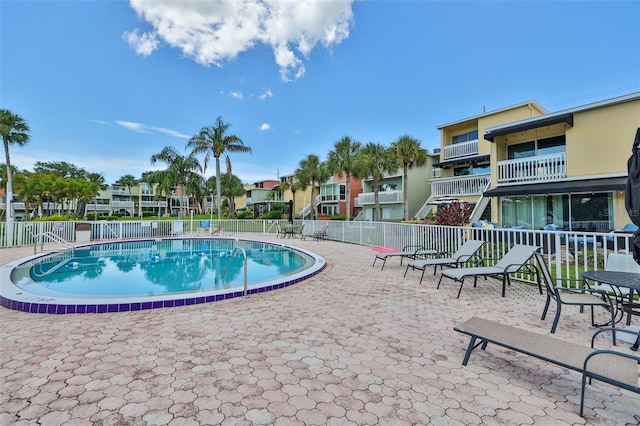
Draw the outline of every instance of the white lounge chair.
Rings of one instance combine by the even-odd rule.
[[[459,298],[464,282],[465,278],[470,276],[474,277],[474,287],[476,286],[478,276],[483,276],[485,277],[494,276],[502,278],[502,297],[505,297],[506,285],[510,283],[509,275],[518,272],[526,272],[537,276],[539,271],[534,267],[527,264],[529,260],[539,248],[538,246],[520,245],[515,245],[493,266],[488,266],[461,268],[452,268],[443,270],[437,287],[438,289],[444,276],[460,283],[460,287],[457,296]],[[538,276],[538,282],[540,294],[542,294],[542,289],[540,281]]]
[[[448,257],[444,257],[449,253],[444,252],[439,253],[439,257],[436,257],[427,259],[413,260],[408,263],[404,275],[405,277],[409,268],[422,270],[422,274],[419,282],[422,283],[425,271],[429,266],[434,266],[434,276],[439,265],[442,269],[443,266],[452,266],[457,267],[468,262],[473,261],[478,265],[482,260],[476,255],[484,243],[484,241],[478,240],[467,240],[452,254]]]
[[[400,257],[400,264],[402,265],[404,257],[405,258],[415,259],[419,257],[431,255],[437,255],[439,252],[436,250],[431,249],[427,249],[423,246],[419,245],[407,245],[400,251],[389,251],[381,252],[377,253],[374,259],[373,265],[374,267],[377,260],[382,260],[382,265],[381,270],[383,270],[387,259],[394,257]]]

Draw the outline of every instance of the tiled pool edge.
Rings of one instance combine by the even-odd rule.
[[[166,300],[142,302],[92,304],[66,304],[23,302],[17,301],[0,296],[0,305],[8,309],[29,313],[48,314],[74,314],[97,313],[111,313],[135,311],[194,305],[219,301],[244,296],[244,291],[238,291],[229,293],[206,296],[199,296]],[[258,288],[248,289],[247,295],[255,294],[283,288],[303,281],[319,273],[327,266],[325,262],[318,269],[305,276],[288,281]]]
[[[187,295],[175,298],[149,301],[134,301],[103,303],[55,303],[50,301],[32,302],[15,300],[0,294],[0,306],[8,309],[27,313],[44,314],[86,314],[127,312],[194,305],[208,303],[245,296],[244,290],[228,292],[209,295]],[[326,261],[322,257],[303,249],[278,243],[268,243],[275,245],[284,246],[291,250],[297,251],[313,257],[316,261],[317,266],[310,268],[307,274],[294,274],[295,278],[272,284],[268,284],[261,287],[248,288],[246,294],[250,295],[283,288],[300,282],[310,278],[321,272],[326,266]],[[42,252],[0,267],[4,277],[4,271],[26,261],[43,256]],[[254,241],[246,238],[241,241]],[[90,246],[84,245],[75,248]]]

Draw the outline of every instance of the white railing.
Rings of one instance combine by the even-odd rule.
[[[502,161],[497,162],[498,182],[544,181],[561,179],[566,177],[566,153],[553,154]]]
[[[133,208],[134,206],[134,202],[132,201],[111,201],[111,207],[118,208]]]
[[[459,177],[443,178],[431,181],[431,192],[432,196],[441,196],[448,195],[452,196],[459,195],[469,195],[482,194],[490,182],[491,177],[490,174],[480,174],[476,175],[472,175]]]
[[[382,191],[378,193],[379,197],[379,204],[399,203],[403,203],[403,191],[391,191]],[[359,194],[355,201],[355,205],[358,206],[370,205],[375,203],[375,193],[371,192],[369,193],[363,193]]]
[[[460,143],[444,146],[442,151],[444,160],[478,154],[478,139],[471,141]]]
[[[328,240],[371,246],[380,246],[399,250],[408,245],[418,245],[443,251],[453,251],[466,239],[473,238],[487,242],[480,253],[486,260],[499,258],[514,244],[526,244],[539,246],[551,264],[555,265],[555,274],[566,278],[581,279],[580,270],[602,270],[610,253],[625,252],[630,254],[632,234],[619,233],[529,230],[510,228],[482,228],[357,221],[318,221],[305,220],[296,222],[304,225],[304,233],[310,235],[327,227]],[[98,241],[171,237],[182,236],[190,237],[203,234],[197,232],[200,225],[200,220],[147,220],[143,221],[96,221],[86,222],[91,224],[91,240]],[[48,233],[66,241],[76,241],[75,222],[15,222],[13,226],[13,246],[28,246],[38,243],[37,234]],[[211,227],[220,231],[218,235],[245,235],[248,239],[252,233],[277,235],[274,221],[250,220],[212,220]],[[6,223],[2,222],[0,226],[0,245],[6,248]]]

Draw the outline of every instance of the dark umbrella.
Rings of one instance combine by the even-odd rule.
[[[290,200],[289,203],[289,215],[288,220],[291,225],[293,222],[293,200]]]
[[[640,227],[640,156],[639,152],[640,146],[640,129],[638,127],[632,149],[632,154],[628,161],[628,176],[625,194],[625,207],[633,223]],[[637,230],[632,238],[632,245],[633,256],[636,262],[640,265],[640,230]],[[636,340],[631,349],[638,350],[640,343],[640,335]]]

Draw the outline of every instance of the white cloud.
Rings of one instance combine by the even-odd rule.
[[[269,123],[265,122],[263,123],[262,123],[259,129],[262,131],[266,131],[271,129],[271,127]]]
[[[240,100],[242,100],[244,97],[243,93],[241,92],[230,91],[230,95],[234,98]]]
[[[159,43],[156,37],[155,33],[144,33],[140,34],[140,30],[136,29],[131,32],[124,32],[123,37],[127,42],[136,52],[138,54],[142,56],[148,56],[155,51],[158,47]]]
[[[139,55],[148,56],[159,47],[159,40],[169,46],[180,49],[184,55],[203,65],[221,66],[226,61],[235,59],[239,54],[262,44],[272,47],[275,62],[279,65],[281,78],[284,82],[299,78],[306,72],[302,58],[307,59],[312,50],[318,45],[329,48],[340,43],[349,36],[350,27],[353,22],[352,0],[202,0],[186,1],[164,0],[151,1],[145,0],[130,0],[130,4],[139,16],[151,25],[152,31],[142,33],[138,28],[122,35]]]
[[[179,138],[186,139],[190,139],[190,136],[186,135],[174,130],[161,127],[152,126],[141,123],[116,120],[115,123],[127,129],[140,133],[144,133],[155,132],[162,133]]]
[[[265,99],[273,97],[273,94],[271,90],[270,89],[266,89],[265,92],[259,95],[259,99],[261,100],[265,100]]]

